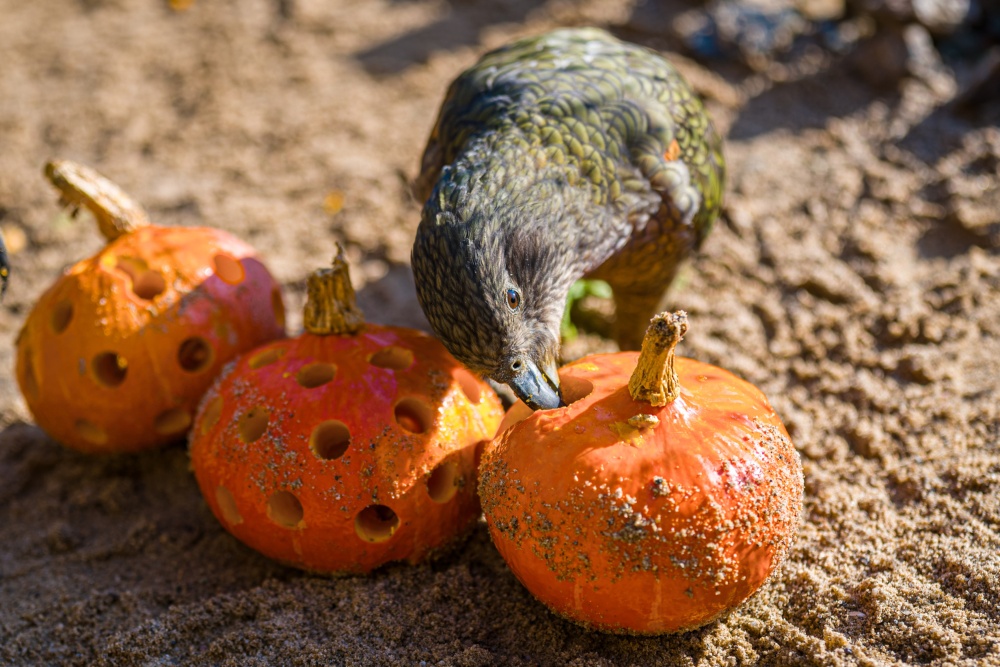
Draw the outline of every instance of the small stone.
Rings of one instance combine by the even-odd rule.
[[[900,31],[886,29],[878,32],[873,36],[860,42],[850,59],[853,68],[870,85],[879,89],[894,88],[907,73],[908,54],[906,44]]]
[[[659,424],[659,420],[655,415],[643,414],[639,414],[631,417],[627,420],[629,425],[640,430],[654,428]]]
[[[798,10],[803,16],[812,21],[829,21],[842,18],[846,14],[846,9],[844,0],[798,0],[795,4]]]
[[[913,0],[913,11],[918,21],[935,35],[942,36],[951,34],[968,19],[972,11],[972,0]]]

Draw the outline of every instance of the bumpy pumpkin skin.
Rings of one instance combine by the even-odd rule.
[[[799,522],[803,483],[800,459],[777,415],[759,390],[722,369],[687,358],[675,358],[682,395],[662,408],[632,400],[626,385],[639,353],[589,356],[563,368],[560,373],[568,407],[533,413],[521,403],[511,408],[497,438],[486,447],[482,460],[479,491],[492,538],[516,577],[540,600],[562,616],[586,626],[617,633],[658,634],[700,627],[741,602],[758,589],[785,557]],[[655,415],[660,422],[653,428],[637,429],[626,420],[638,414]]]
[[[484,442],[493,436],[504,412],[495,392],[457,363],[437,340],[415,330],[369,325],[356,335],[309,335],[266,345],[232,364],[205,397],[192,430],[190,450],[193,470],[203,495],[219,521],[235,537],[266,556],[306,570],[329,574],[362,574],[390,561],[417,562],[472,526],[480,514],[475,477],[476,458]],[[310,442],[314,427],[330,420],[339,421],[350,435],[345,444],[343,433],[335,445]],[[369,510],[370,523],[355,524],[364,509],[377,505],[391,508],[398,521],[394,528]]]
[[[130,452],[154,448],[186,435],[200,399],[222,367],[240,353],[284,335],[284,310],[279,287],[250,246],[222,231],[208,228],[161,227],[150,225],[130,232],[109,243],[98,254],[71,267],[39,300],[17,338],[17,379],[28,406],[39,426],[58,442],[88,453]]]

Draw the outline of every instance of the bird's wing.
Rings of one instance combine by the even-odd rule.
[[[430,196],[443,168],[454,161],[470,133],[489,120],[489,114],[496,114],[498,109],[491,92],[493,68],[484,65],[485,57],[477,65],[467,70],[454,80],[449,87],[421,159],[421,170],[413,186],[414,195],[420,203],[425,202]]]
[[[705,238],[720,209],[724,168],[721,138],[713,128],[701,101],[675,68],[664,59],[641,47],[625,44],[625,70],[629,73],[623,95],[625,103],[634,105],[644,116],[644,128],[629,139],[631,162],[661,197],[668,215],[674,222],[693,226],[697,246]]]
[[[723,172],[721,140],[712,128],[701,102],[671,64],[647,48],[618,41],[603,31],[592,29],[566,29],[512,43],[487,54],[450,85],[422,157],[420,174],[414,184],[414,194],[422,204],[428,199],[445,166],[453,163],[472,134],[492,130],[501,122],[535,122],[524,110],[530,108],[543,115],[548,128],[527,129],[548,145],[552,140],[546,132],[557,131],[556,143],[572,143],[575,138],[601,148],[602,159],[566,155],[582,171],[601,166],[600,199],[621,197],[624,209],[644,208],[651,189],[666,205],[667,213],[674,222],[693,226],[697,243],[706,235],[720,207]],[[640,175],[648,184],[636,190],[633,179]]]
[[[559,88],[570,89],[574,87],[574,75],[580,81],[586,82],[586,67],[579,67],[576,56],[584,51],[617,46],[618,42],[601,30],[589,28],[557,30],[537,37],[522,39],[484,54],[479,61],[456,78],[449,87],[422,157],[420,173],[414,183],[413,193],[421,204],[426,201],[445,166],[452,163],[472,133],[481,131],[503,117],[503,112],[527,99],[534,102]],[[576,73],[567,76],[568,66]]]

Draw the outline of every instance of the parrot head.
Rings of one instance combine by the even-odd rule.
[[[456,224],[449,213],[437,213],[433,221],[424,220],[418,229],[412,253],[412,263],[418,299],[435,333],[454,357],[478,374],[507,385],[532,409],[551,409],[562,406],[557,368],[560,339],[560,323],[569,285],[561,276],[559,257],[544,241],[544,227],[472,220],[469,224]]]

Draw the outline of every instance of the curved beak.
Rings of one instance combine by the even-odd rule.
[[[554,364],[552,364],[543,372],[531,359],[524,360],[523,369],[508,382],[515,394],[527,405],[533,410],[552,409],[566,406],[560,397],[558,375]]]

